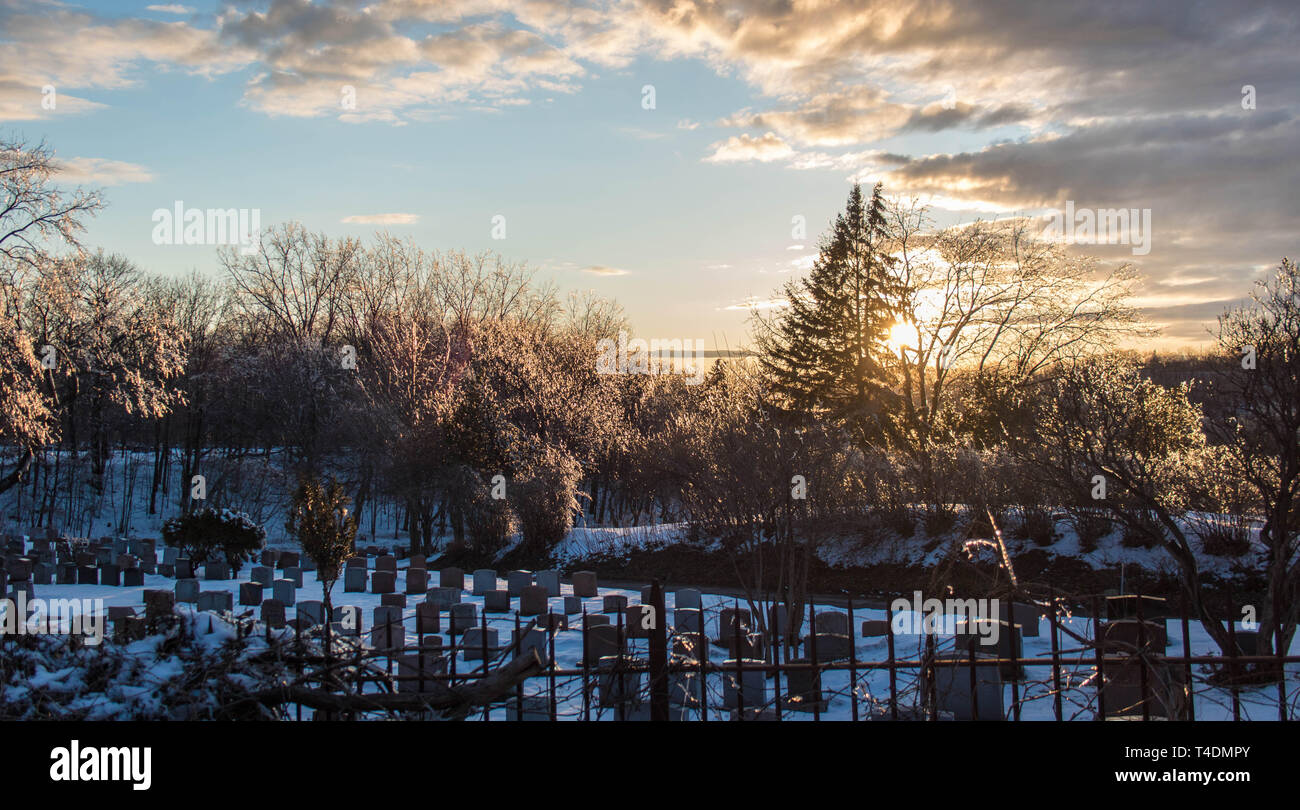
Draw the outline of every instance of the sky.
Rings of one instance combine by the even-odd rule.
[[[1016,3],[1003,0],[914,0],[903,2],[796,0],[427,0],[99,3],[0,0],[0,133],[49,144],[63,167],[59,182],[103,188],[108,205],[89,225],[85,239],[158,274],[220,273],[215,246],[155,244],[156,209],[257,209],[262,227],[293,221],[332,236],[370,238],[380,230],[436,250],[494,251],[569,290],[590,289],[622,303],[637,335],[704,340],[710,349],[744,346],[750,314],[810,266],[817,244],[854,182],[884,182],[886,194],[927,202],[938,226],[1074,208],[1150,211],[1149,244],[1077,245],[1112,265],[1131,261],[1145,277],[1137,301],[1171,350],[1208,341],[1215,316],[1244,297],[1285,256],[1296,256],[1300,158],[1299,10],[1293,1]]]

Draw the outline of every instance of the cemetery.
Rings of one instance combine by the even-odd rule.
[[[327,619],[324,590],[311,559],[288,547],[267,547],[235,572],[222,560],[197,563],[150,539],[69,540],[47,531],[6,537],[2,579],[10,622],[17,605],[49,600],[98,606],[106,638],[0,636],[1,654],[14,663],[1,703],[5,717],[48,715],[93,719],[142,717],[196,719],[254,715],[275,719],[652,720],[1033,720],[1278,718],[1277,691],[1222,689],[1201,677],[1217,648],[1200,626],[1159,598],[1122,595],[1093,601],[1090,614],[1060,606],[1054,622],[1046,605],[1015,603],[980,628],[963,619],[936,623],[883,603],[808,604],[797,656],[785,661],[769,633],[785,633],[792,620],[786,607],[688,587],[605,585],[594,571],[431,568],[427,557],[397,545],[360,547],[347,561]],[[178,700],[182,648],[196,656],[241,661],[195,700]],[[87,678],[88,661],[98,656],[118,667],[118,681],[96,683]],[[1296,689],[1294,666],[1288,659],[1282,695]],[[1243,629],[1238,636],[1244,657],[1254,653],[1254,639]],[[1100,631],[1107,648],[1090,645]]]

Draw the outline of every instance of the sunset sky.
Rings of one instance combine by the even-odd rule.
[[[1109,262],[1135,261],[1147,278],[1140,301],[1171,347],[1207,339],[1206,326],[1285,255],[1297,256],[1300,86],[1299,10],[1288,2],[825,2],[814,0],[626,0],[564,3],[544,0],[378,0],[372,2],[76,3],[0,0],[0,129],[51,145],[66,166],[65,180],[103,186],[109,205],[92,223],[86,239],[158,273],[217,272],[215,247],[153,245],[152,212],[181,200],[187,207],[260,209],[263,227],[292,219],[335,236],[368,236],[381,228],[432,249],[495,250],[570,289],[590,288],[619,300],[642,336],[704,338],[710,348],[744,344],[750,307],[809,266],[816,242],[855,179],[932,202],[940,225],[1065,207],[1151,209],[1151,250],[1139,256],[1126,245],[1088,247]],[[795,216],[807,218],[808,239],[791,238]],[[505,216],[506,239],[491,238],[496,215]],[[1253,87],[1254,110],[1242,104],[1246,85]]]

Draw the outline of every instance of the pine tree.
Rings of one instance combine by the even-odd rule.
[[[868,442],[880,435],[880,411],[891,399],[888,336],[897,318],[903,286],[894,273],[895,259],[887,252],[889,240],[880,183],[875,186],[869,203],[864,204],[860,185],[853,185],[844,212],[838,215],[828,238],[824,239],[809,276],[784,286],[789,307],[758,330],[761,361],[777,397],[790,409],[815,417],[828,417],[849,427],[859,441]]]

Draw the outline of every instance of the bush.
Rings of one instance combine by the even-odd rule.
[[[1132,521],[1125,525],[1121,541],[1122,545],[1129,548],[1155,548],[1167,537],[1167,530],[1157,519],[1153,513],[1148,510],[1136,513]]]
[[[1222,518],[1208,517],[1198,521],[1197,534],[1201,541],[1203,552],[1210,555],[1226,557],[1239,557],[1249,553],[1251,546],[1251,529],[1249,523],[1244,517],[1237,515],[1227,515]]]
[[[1020,510],[1020,519],[1017,525],[1016,534],[1019,538],[1029,540],[1039,546],[1045,547],[1053,544],[1056,539],[1055,524],[1050,510],[1036,505],[1025,505]]]
[[[548,553],[561,542],[573,526],[574,515],[579,511],[578,488],[581,478],[580,465],[566,452],[547,446],[532,460],[527,469],[512,486],[510,500],[519,519],[519,526],[525,546],[534,553]]]
[[[322,582],[325,606],[331,606],[331,591],[348,557],[353,551],[359,520],[358,514],[349,514],[348,506],[350,501],[340,484],[332,479],[326,484],[315,478],[303,478],[295,493],[286,524],[286,530],[299,541],[305,553],[318,565],[318,579]]]
[[[254,522],[245,513],[207,507],[199,511],[172,518],[163,525],[162,533],[165,544],[178,548],[181,554],[197,564],[210,560],[219,553],[223,556],[233,572],[238,572],[244,562],[253,560],[255,555],[264,546],[265,530]]]
[[[1070,510],[1070,522],[1078,538],[1080,551],[1086,553],[1096,550],[1098,541],[1109,534],[1114,529],[1110,517],[1101,510],[1095,507],[1076,507]]]

